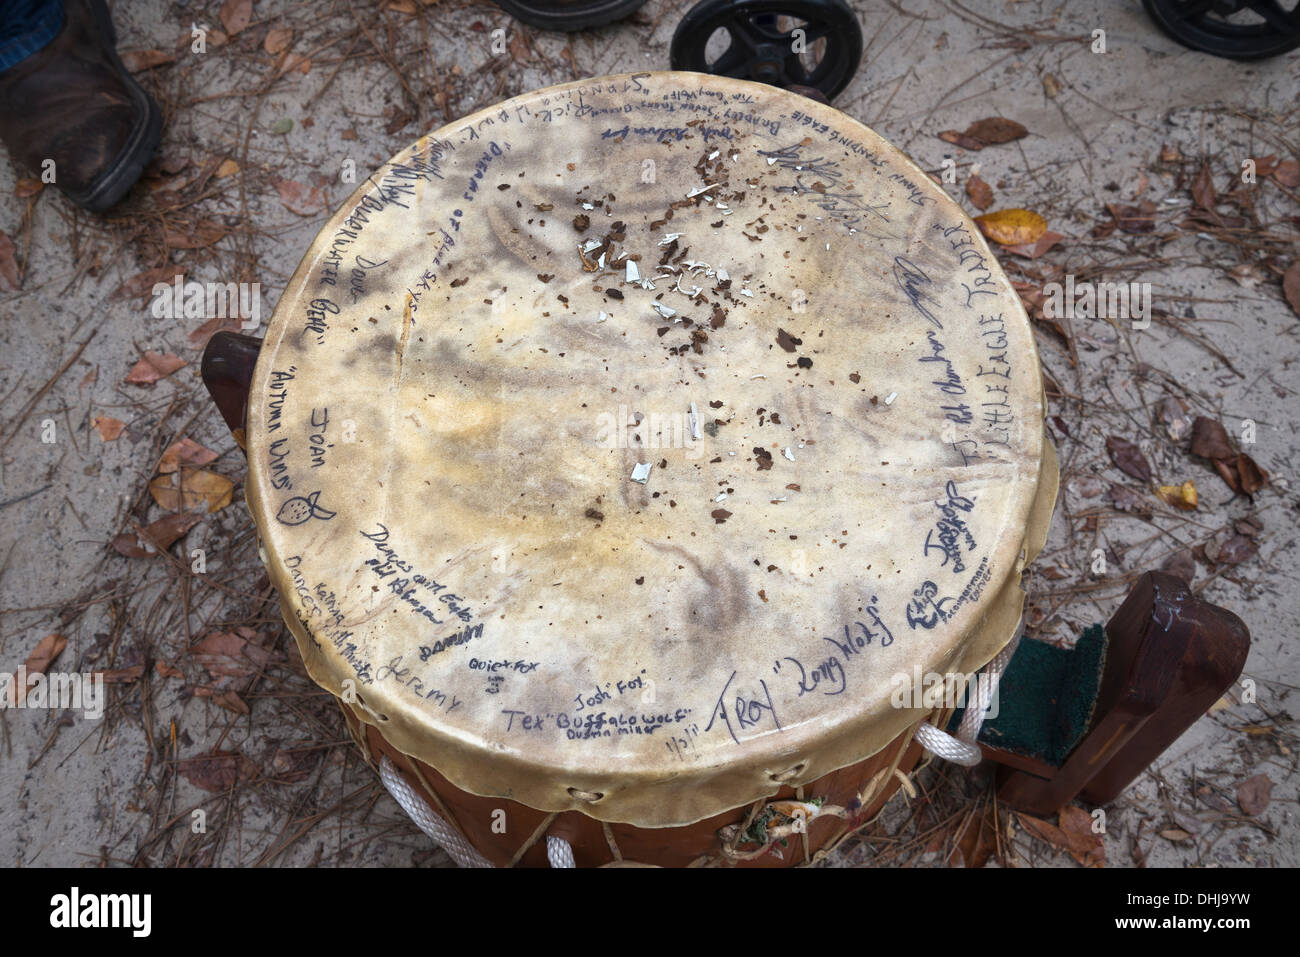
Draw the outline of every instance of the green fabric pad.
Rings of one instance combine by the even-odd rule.
[[[1037,640],[1022,640],[998,687],[998,717],[986,719],[979,736],[979,742],[1059,767],[1085,734],[1091,722],[1105,660],[1106,638],[1102,625],[1094,625],[1086,630],[1071,651]],[[949,724],[949,731],[955,731],[963,712],[959,709]]]

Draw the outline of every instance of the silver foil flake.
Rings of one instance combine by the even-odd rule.
[[[646,485],[652,469],[651,463],[639,463],[633,467],[631,474],[631,480]]]

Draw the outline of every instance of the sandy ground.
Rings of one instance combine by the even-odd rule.
[[[49,633],[67,637],[57,669],[109,672],[108,710],[99,721],[53,710],[0,711],[0,863],[25,866],[117,864],[445,865],[353,752],[336,709],[304,676],[256,558],[253,527],[236,487],[233,504],[204,515],[165,556],[125,557],[110,542],[166,514],[147,492],[166,449],[185,437],[219,454],[206,468],[239,483],[245,464],[197,380],[204,318],[155,318],[149,304],[151,281],[176,267],[198,281],[260,282],[263,323],[324,216],[352,189],[337,173],[350,160],[362,176],[427,129],[513,94],[577,76],[667,67],[671,33],[687,5],[651,0],[632,22],[571,37],[533,32],[488,4],[255,3],[250,25],[200,54],[190,51],[191,23],[220,29],[219,3],[142,1],[115,4],[121,51],[160,51],[139,78],[165,108],[161,158],[127,202],[102,219],[77,211],[52,189],[23,197],[22,172],[0,161],[1,229],[14,242],[21,289],[0,293],[0,667],[13,671]],[[1237,612],[1254,632],[1246,679],[1109,809],[1103,843],[1107,866],[1300,864],[1294,707],[1300,676],[1300,590],[1296,586],[1300,323],[1283,298],[1281,276],[1297,254],[1300,194],[1265,173],[1243,185],[1241,161],[1300,158],[1300,56],[1244,65],[1186,51],[1156,30],[1136,1],[967,3],[854,0],[868,42],[862,68],[836,103],[938,174],[951,157],[958,173],[948,192],[975,213],[963,186],[976,173],[994,189],[993,210],[1016,206],[1038,211],[1063,239],[1039,258],[1000,257],[1025,294],[1072,273],[1079,280],[1151,283],[1153,322],[1143,330],[1098,318],[1036,324],[1065,478],[1048,548],[1035,566],[1030,635],[1068,644],[1084,626],[1110,617],[1134,575],[1171,561],[1191,566],[1198,593]],[[938,866],[985,858],[965,834],[991,817],[987,775],[932,768],[922,774],[923,797],[896,804],[832,863]],[[1198,415],[1216,420],[1269,476],[1255,495],[1235,494],[1204,460],[1188,453],[1188,423]],[[1195,481],[1200,507],[1178,511],[1112,465],[1104,446],[1110,435],[1139,444],[1159,485]],[[1000,864],[1074,867],[1074,860],[1000,810]],[[938,137],[994,115],[1018,120],[1029,136],[975,153]],[[176,355],[187,364],[151,386],[123,381],[147,350]],[[1205,163],[1222,204],[1192,223],[1195,178]],[[1117,229],[1109,208],[1146,202],[1148,226]],[[509,52],[493,55],[490,31],[506,28]],[[123,422],[118,438],[105,441],[94,420]],[[1092,51],[1092,30],[1105,29],[1106,53]],[[202,549],[206,571],[192,572],[193,551]]]

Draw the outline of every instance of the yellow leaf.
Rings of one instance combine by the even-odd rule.
[[[238,172],[240,168],[238,163],[231,159],[227,158],[220,164],[215,173],[215,177],[219,179],[227,177]]]
[[[1167,504],[1185,510],[1193,510],[1197,508],[1198,502],[1197,491],[1193,481],[1189,480],[1180,486],[1170,485],[1157,487],[1157,496]]]
[[[1017,245],[1035,243],[1046,233],[1047,224],[1044,218],[1037,213],[1029,210],[1012,208],[976,216],[975,221],[985,236],[1002,245]]]
[[[170,473],[157,476],[149,485],[150,493],[159,506],[169,511],[190,510],[206,503],[209,512],[214,512],[230,504],[235,483],[212,471],[182,468],[179,473]]]

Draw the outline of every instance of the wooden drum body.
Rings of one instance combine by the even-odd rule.
[[[578,864],[799,864],[877,811],[921,755],[913,730],[943,710],[900,691],[930,674],[973,674],[1011,640],[1021,612],[1020,572],[1041,547],[1056,489],[1056,460],[1044,436],[1040,373],[1027,316],[974,225],[928,176],[882,139],[841,112],[777,89],[692,73],[650,73],[592,79],[526,94],[431,133],[372,174],[321,232],[281,297],[257,363],[247,411],[248,499],[285,615],[313,679],[340,698],[355,738],[373,762],[385,756],[493,864],[544,864],[546,836],[567,840]]]

